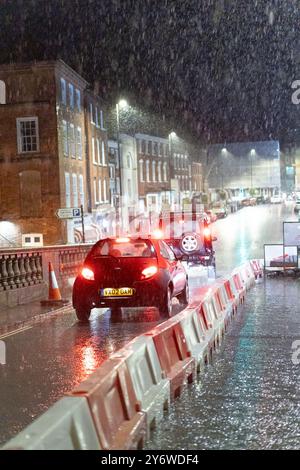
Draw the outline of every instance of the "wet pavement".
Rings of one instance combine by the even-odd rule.
[[[94,311],[89,325],[79,325],[73,312],[45,322],[8,337],[2,338],[6,345],[7,361],[6,366],[0,366],[0,445],[22,429],[64,394],[94,371],[108,355],[117,350],[135,336],[151,329],[157,322],[157,313],[149,308],[147,312],[147,321],[130,321],[122,323],[111,323],[109,313]],[[282,239],[282,220],[296,220],[292,210],[283,206],[268,206],[246,208],[214,224],[214,230],[218,238],[216,243],[217,265],[218,275],[229,271],[238,264],[251,257],[263,258],[263,243],[280,243]],[[218,356],[216,369],[210,368],[207,377],[208,381],[218,369],[220,375],[223,367],[224,379],[230,389],[230,380],[238,382],[239,373],[243,373],[243,387],[238,393],[245,389],[251,391],[251,385],[255,386],[255,393],[258,393],[260,381],[265,381],[271,391],[268,379],[264,379],[265,368],[261,367],[256,383],[246,365],[254,362],[255,351],[263,351],[270,371],[266,370],[273,380],[276,375],[272,366],[272,355],[268,356],[269,348],[277,348],[273,338],[281,338],[281,331],[277,331],[279,324],[275,322],[270,332],[264,335],[271,335],[271,339],[256,339],[256,333],[252,338],[250,334],[257,331],[257,338],[263,330],[265,318],[270,322],[270,317],[257,313],[257,318],[245,310],[245,317],[241,316],[226,338],[225,345],[228,357]],[[274,297],[272,290],[264,292],[262,284],[251,291],[247,305],[250,310],[267,296]],[[219,383],[219,397],[210,385],[211,402],[207,401],[207,407],[212,411],[214,407],[231,407],[229,401],[222,402],[224,391]],[[215,421],[214,432],[222,438],[224,425],[218,425],[218,416],[208,415]],[[278,282],[275,305],[277,305],[277,293],[287,289],[283,287],[286,281],[276,280],[267,282]],[[298,335],[299,327],[295,322],[290,325],[294,335]],[[230,369],[229,356],[232,364],[239,360],[240,367]],[[290,305],[289,322],[295,313]],[[247,412],[250,420],[254,418],[250,407]],[[196,395],[193,399],[200,407],[200,398]],[[189,393],[200,393],[198,385],[193,392],[190,388]],[[180,305],[174,305],[174,313],[180,310]],[[233,427],[238,428],[237,421],[233,421]],[[186,401],[181,407],[189,406]],[[253,352],[250,346],[254,340]],[[175,446],[177,442],[173,442],[170,448]],[[294,281],[297,293],[298,284]],[[180,400],[176,406],[180,409]],[[156,441],[156,446],[163,448]],[[269,401],[273,399],[270,392]],[[192,281],[197,283],[197,277]],[[183,424],[179,421],[180,429]]]
[[[258,284],[249,292],[243,309],[232,324],[226,335],[224,343],[214,361],[200,377],[200,381],[190,386],[171,408],[171,412],[164,420],[148,445],[149,449],[299,449],[300,439],[300,366],[292,363],[292,343],[300,338],[300,281],[288,279],[266,279],[265,283]]]

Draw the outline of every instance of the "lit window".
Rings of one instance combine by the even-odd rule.
[[[161,171],[161,162],[158,162],[158,182],[161,182],[162,181],[161,176],[162,178]]]
[[[97,164],[96,160],[95,149],[95,140],[93,136],[92,138],[92,160],[94,164]]]
[[[64,155],[67,156],[68,156],[69,151],[68,144],[68,136],[67,127],[67,123],[64,119],[62,122],[62,131],[63,147]]]
[[[167,182],[167,163],[165,162],[163,166],[163,176],[164,182]]]
[[[70,154],[72,158],[76,158],[75,147],[75,132],[74,125],[71,123],[69,127],[69,146]]]
[[[98,109],[99,108],[95,107],[95,121],[96,127],[99,127],[99,120],[98,113]]]
[[[139,168],[140,178],[140,182],[144,182],[144,164],[143,160],[139,160]]]
[[[76,207],[78,206],[78,189],[77,180],[77,176],[76,174],[72,174],[72,184],[73,202],[73,206]]]
[[[149,182],[150,182],[150,163],[148,159],[146,162],[146,181]]]
[[[92,124],[95,124],[94,120],[93,111],[93,105],[94,104],[90,103],[90,119]]]
[[[61,100],[62,104],[66,105],[66,83],[65,79],[61,78],[60,80],[61,84]]]
[[[104,123],[103,116],[103,112],[104,111],[100,110],[100,125],[101,129],[104,129]]]
[[[39,142],[38,121],[38,117],[27,117],[25,118],[17,118],[17,126],[18,148],[18,152],[22,153],[39,152]]]
[[[154,161],[152,161],[152,181],[155,182],[156,182],[156,162]]]
[[[70,207],[71,206],[70,191],[70,174],[67,172],[65,172],[65,189],[66,203],[66,207]]]
[[[76,138],[76,145],[77,155],[80,160],[82,159],[82,132],[80,127],[77,127]]]
[[[6,86],[4,81],[2,80],[0,80],[0,104],[6,104]]]
[[[76,106],[78,111],[80,112],[81,110],[81,93],[79,89],[76,89]]]
[[[69,83],[68,88],[69,86],[69,104],[72,109],[74,108],[74,89],[73,85]]]
[[[102,143],[102,162],[103,166],[106,166],[105,149],[105,146],[103,140]]]
[[[96,139],[97,145],[97,154],[98,164],[101,165],[101,160],[100,147],[100,143],[99,139]]]
[[[99,196],[99,202],[102,202],[102,180],[100,179],[98,180]]]
[[[97,181],[95,177],[93,182],[94,196],[94,203],[97,204],[98,204],[97,193]]]
[[[78,178],[79,188],[79,192],[80,206],[81,204],[84,208],[85,201],[84,194],[84,190],[83,175],[79,175]]]
[[[107,182],[105,178],[103,181],[103,198],[104,202],[108,202],[107,195]]]

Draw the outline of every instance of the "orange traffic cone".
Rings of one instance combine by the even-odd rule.
[[[42,306],[43,305],[50,306],[60,304],[64,304],[68,303],[68,300],[63,300],[61,296],[60,290],[57,282],[55,272],[53,267],[52,262],[49,262],[49,289],[48,300],[45,300],[41,301]]]

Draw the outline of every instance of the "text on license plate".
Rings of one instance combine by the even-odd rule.
[[[105,297],[109,297],[126,296],[132,296],[134,293],[134,289],[132,288],[128,288],[125,287],[121,288],[107,288],[101,289],[101,295]]]

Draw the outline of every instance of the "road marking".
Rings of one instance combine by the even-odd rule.
[[[0,339],[4,339],[17,334],[33,328],[33,326],[25,326],[25,327],[17,329],[2,335],[0,335]]]

